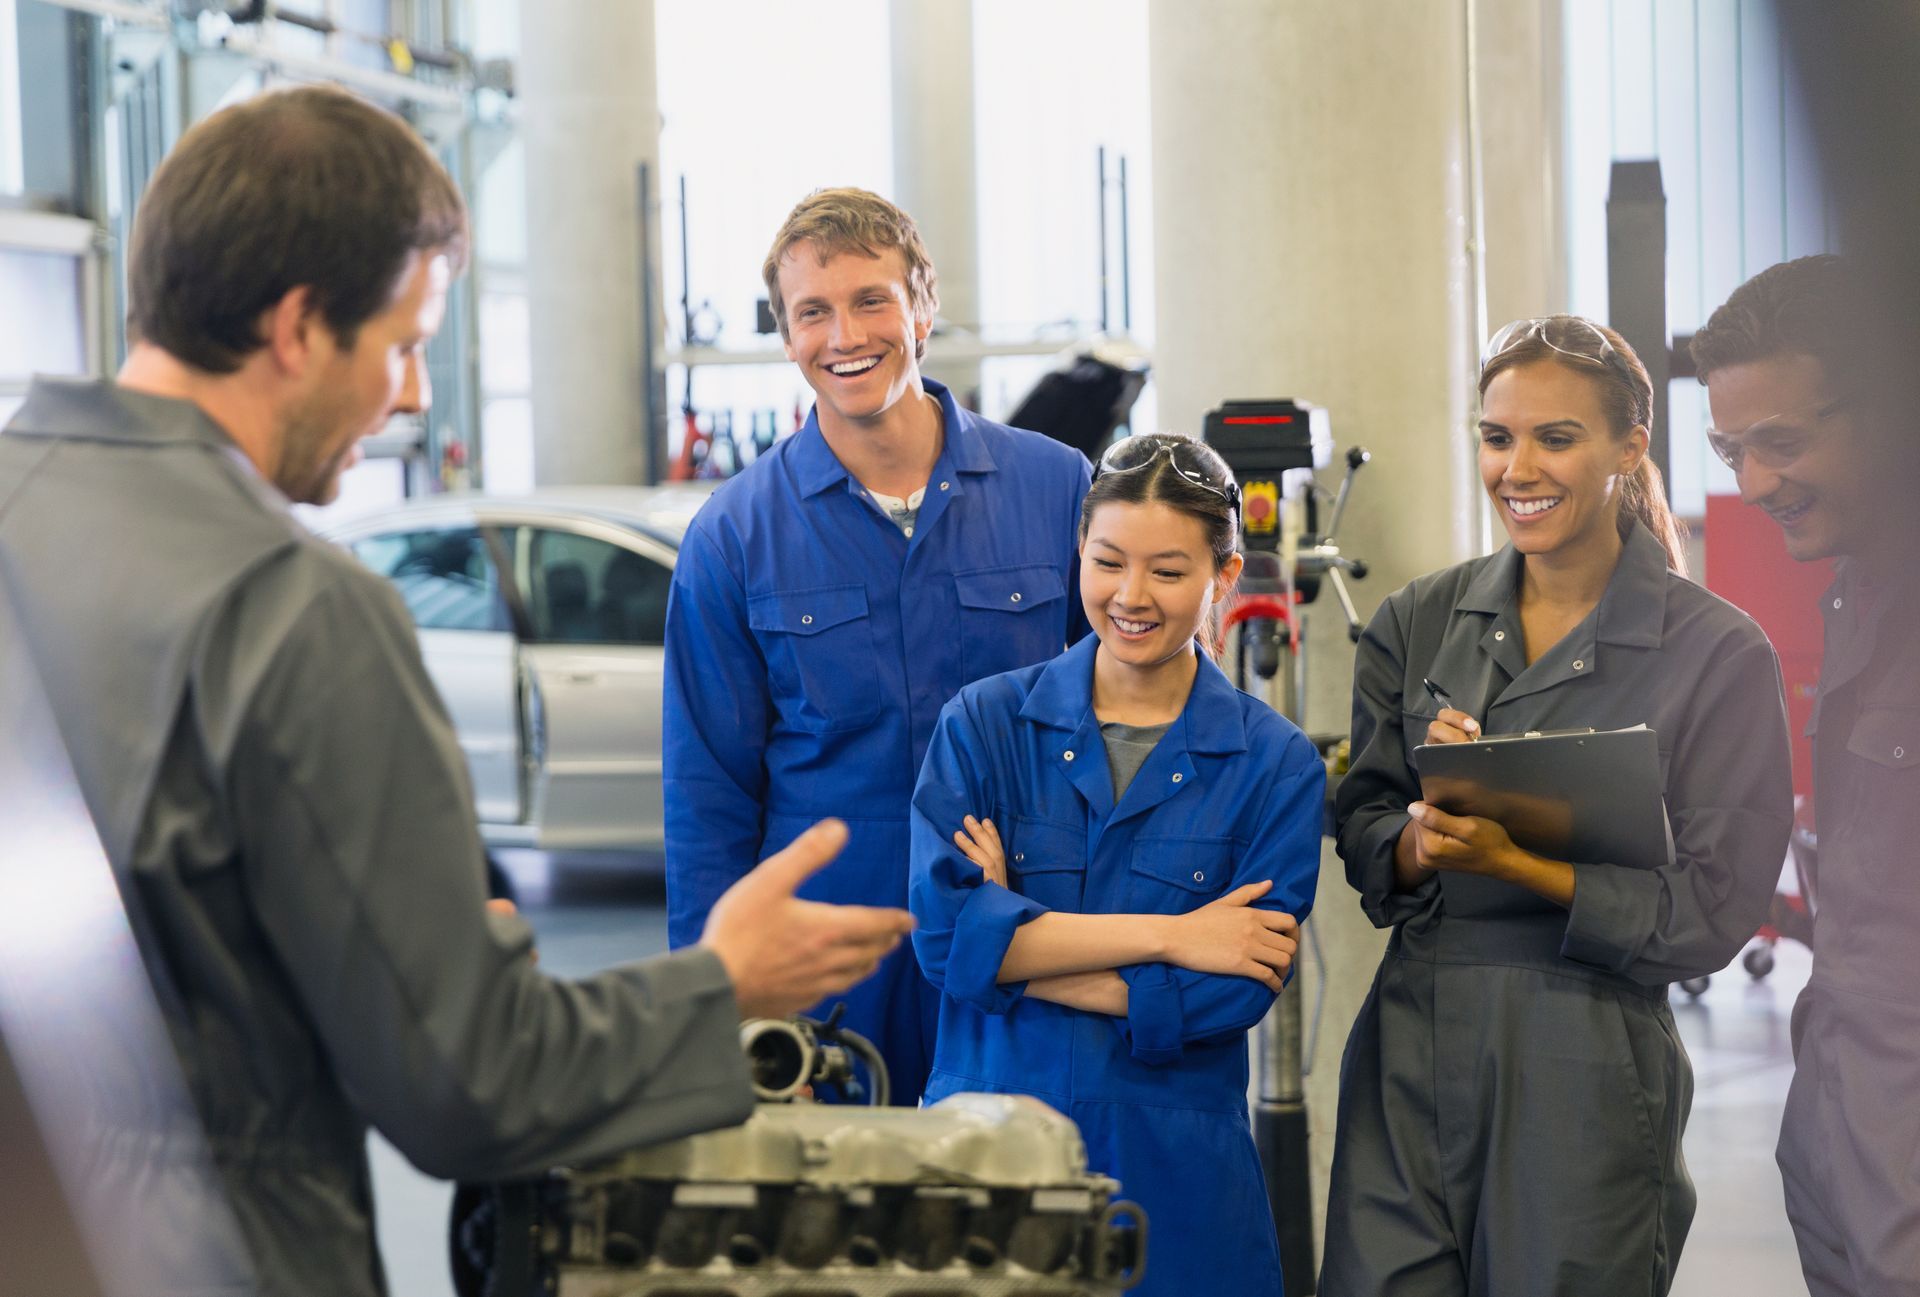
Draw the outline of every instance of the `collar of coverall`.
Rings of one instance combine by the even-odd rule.
[[[234,442],[201,408],[192,402],[129,390],[109,380],[36,377],[23,404],[7,426],[7,433],[36,437],[148,444],[195,443],[222,449],[233,448]]]
[[[1619,561],[1598,606],[1595,638],[1601,642],[1641,647],[1658,647],[1662,641],[1669,574],[1665,549],[1645,526],[1636,521],[1626,538]],[[1454,605],[1457,612],[1499,615],[1515,600],[1523,559],[1510,543],[1490,560],[1470,583]]]
[[[1091,712],[1094,661],[1099,645],[1098,636],[1089,633],[1065,653],[1049,662],[1038,676],[1020,712],[1021,718],[1047,727],[1074,731],[1087,721]],[[1220,754],[1243,752],[1248,747],[1238,692],[1211,659],[1202,652],[1189,699],[1182,715],[1186,751]],[[1178,724],[1168,731],[1169,738],[1182,732]]]
[[[996,463],[974,424],[972,415],[960,409],[947,387],[923,376],[923,386],[941,405],[946,440],[934,473],[948,470],[957,473],[984,473],[996,471]],[[795,435],[791,452],[793,478],[803,497],[811,497],[851,480],[850,474],[836,457],[819,429],[817,406],[811,410],[803,427]]]

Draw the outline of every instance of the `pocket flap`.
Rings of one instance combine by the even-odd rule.
[[[1231,878],[1233,847],[1232,839],[1193,837],[1153,837],[1136,840],[1131,865],[1132,872],[1196,893],[1219,894]]]
[[[1889,768],[1905,770],[1920,765],[1920,708],[1882,706],[1863,709],[1853,727],[1847,744],[1849,752]]]
[[[1086,865],[1086,838],[1081,828],[1016,817],[1011,838],[1007,844],[1009,868],[1016,874],[1023,875],[1054,872],[1084,872]]]
[[[1064,597],[1065,587],[1061,572],[1046,563],[1017,566],[956,572],[954,578],[959,603],[965,608],[1019,613]]]
[[[809,635],[867,616],[869,610],[865,586],[856,584],[786,592],[776,592],[753,597],[748,600],[748,619],[753,630]]]

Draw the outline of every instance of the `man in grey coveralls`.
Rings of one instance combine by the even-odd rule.
[[[902,912],[801,903],[792,889],[836,851],[845,829],[822,825],[748,876],[716,905],[700,946],[572,982],[540,973],[523,922],[485,907],[481,843],[462,757],[396,592],[294,521],[288,504],[331,500],[361,438],[429,400],[423,357],[466,245],[465,209],[447,174],[399,120],[343,92],[310,88],[264,96],[216,114],[183,137],[141,201],[128,270],[134,345],[117,382],[39,381],[0,439],[0,591],[22,633],[0,651],[31,655],[114,872],[240,1234],[223,1275],[194,1275],[195,1290],[376,1295],[386,1288],[373,1238],[365,1133],[373,1125],[424,1171],[448,1178],[503,1179],[745,1119],[753,1100],[737,1037],[741,1016],[788,1013],[860,980],[911,924]],[[96,1172],[146,1184],[178,1183],[167,1162],[188,1155],[137,1130],[96,1131]],[[177,1291],[158,1239],[150,1291]]]
[[[1793,1009],[1792,1034],[1796,1067],[1777,1151],[1786,1200],[1809,1289],[1817,1297],[1920,1297],[1920,846],[1920,520],[1912,495],[1920,447],[1911,430],[1911,410],[1883,411],[1884,363],[1910,368],[1911,356],[1876,356],[1898,332],[1870,314],[1870,296],[1839,257],[1817,255],[1774,266],[1738,288],[1691,342],[1697,371],[1708,390],[1716,449],[1735,470],[1743,500],[1766,511],[1782,528],[1790,556],[1799,561],[1838,558],[1834,584],[1823,594],[1824,650],[1812,722],[1814,803],[1818,837],[1812,977]]]

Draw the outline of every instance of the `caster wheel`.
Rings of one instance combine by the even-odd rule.
[[[1708,989],[1710,982],[1709,976],[1682,980],[1679,984],[1682,990],[1692,997],[1697,998]]]
[[[1755,981],[1765,978],[1775,967],[1775,955],[1769,947],[1759,946],[1746,952],[1742,959],[1743,967]]]

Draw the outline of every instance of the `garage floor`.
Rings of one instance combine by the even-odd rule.
[[[1717,977],[1697,1003],[1675,992],[1675,1013],[1695,1068],[1697,1090],[1685,1150],[1701,1203],[1674,1287],[1675,1297],[1796,1297],[1805,1293],[1782,1203],[1773,1147],[1791,1071],[1788,1025],[1791,1004],[1808,973],[1809,957],[1804,949],[1782,946],[1774,973],[1757,984],[1737,967]],[[538,932],[542,963],[559,974],[578,974],[661,951],[667,942],[660,884],[628,871],[566,870],[555,881],[542,858],[529,854],[505,861],[521,888],[523,910]],[[449,1187],[419,1175],[377,1136],[372,1141],[381,1244],[396,1297],[450,1297],[444,1232]]]

